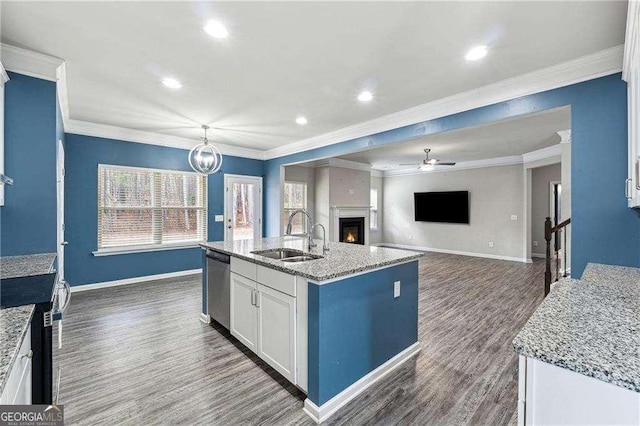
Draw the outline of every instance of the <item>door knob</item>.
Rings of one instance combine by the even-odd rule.
[[[67,241],[64,241],[60,243],[62,244],[60,245],[65,246],[69,244]]]

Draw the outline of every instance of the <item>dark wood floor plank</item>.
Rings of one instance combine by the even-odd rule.
[[[200,304],[200,277],[194,276],[77,293],[65,318],[64,345],[58,356],[63,370],[59,400],[65,404],[66,424],[217,424],[310,425],[314,423],[302,412],[304,395],[222,329],[203,324],[198,319]],[[517,359],[510,342],[543,298],[543,261],[526,264],[433,253],[428,253],[420,263],[419,334],[421,353],[335,414],[327,424],[507,424],[514,421],[517,396]]]

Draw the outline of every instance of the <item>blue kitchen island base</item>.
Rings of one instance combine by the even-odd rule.
[[[419,352],[418,333],[418,261],[405,263],[329,282],[315,283],[308,281],[308,398],[305,402],[305,411],[318,422],[325,420],[338,409],[388,373]],[[395,298],[394,287],[399,282],[400,294]]]

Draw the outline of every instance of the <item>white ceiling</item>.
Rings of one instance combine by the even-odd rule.
[[[563,107],[552,110],[508,120],[504,120],[486,125],[473,127],[432,135],[407,142],[338,157],[342,159],[371,165],[378,170],[404,170],[415,169],[424,158],[423,148],[431,148],[430,156],[446,162],[463,162],[517,156],[551,146],[561,142],[556,132],[571,129],[571,114],[570,107]],[[402,163],[416,163],[416,166],[398,166]]]
[[[206,123],[215,128],[212,139],[226,144],[261,149],[274,148],[537,69],[543,68],[623,43],[627,2],[596,2],[388,2],[215,2],[2,2],[1,37],[3,42],[65,59],[66,63],[70,118],[191,138],[200,136],[199,124]],[[210,17],[225,22],[231,35],[226,40],[211,39],[201,28]],[[488,44],[491,50],[485,59],[474,63],[463,60],[466,50],[477,44]],[[181,80],[184,88],[174,91],[163,87],[159,81],[167,75]],[[360,104],[354,98],[363,87],[374,91],[376,98],[369,104]],[[306,126],[298,126],[293,120],[302,113],[310,120]]]

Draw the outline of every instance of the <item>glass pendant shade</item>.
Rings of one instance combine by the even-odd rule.
[[[204,125],[201,127],[204,129],[205,135],[203,139],[203,143],[199,144],[191,149],[188,159],[191,167],[197,172],[204,174],[212,174],[218,172],[222,165],[223,160],[222,155],[218,148],[211,144],[209,144],[206,134],[208,126]]]

